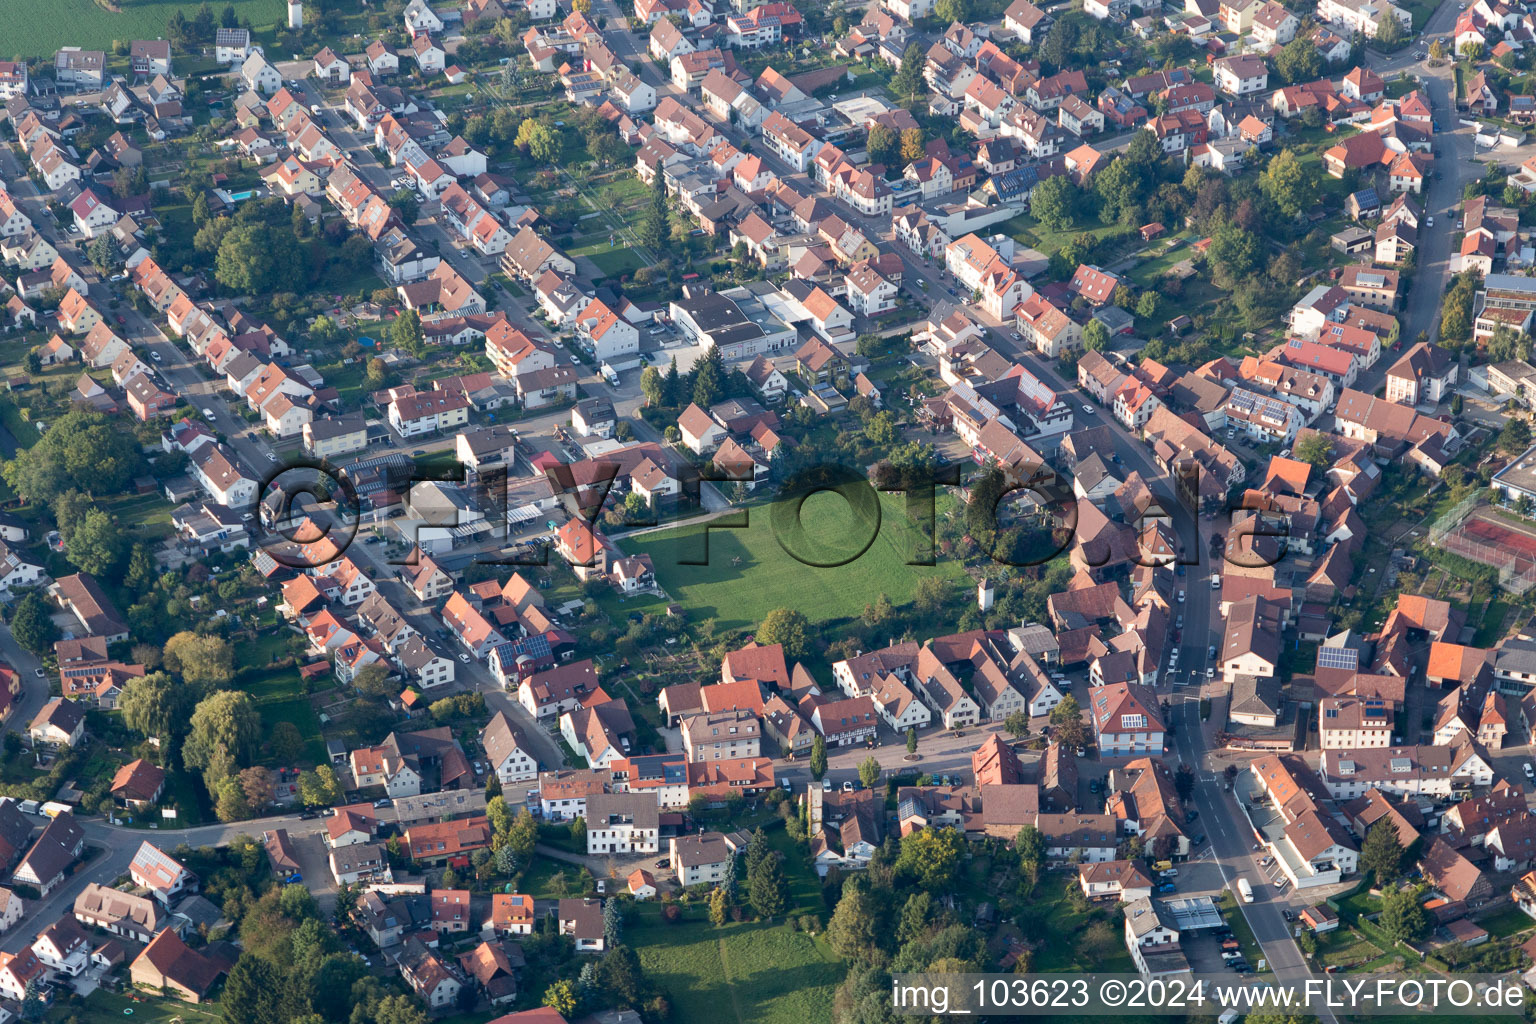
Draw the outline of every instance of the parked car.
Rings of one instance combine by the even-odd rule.
[[[854,792],[854,785],[852,781],[845,781],[842,785],[842,792],[846,793],[850,793]]]
[[[1158,893],[1167,893],[1176,891],[1176,884],[1172,882],[1167,882],[1158,886]]]

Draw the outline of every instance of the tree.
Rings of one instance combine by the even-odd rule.
[[[717,927],[723,926],[727,918],[728,906],[725,889],[717,887],[710,892],[708,899],[708,913],[710,922]]]
[[[1157,315],[1159,307],[1159,297],[1156,292],[1149,290],[1144,292],[1138,297],[1136,305],[1136,315],[1147,320],[1154,319]]]
[[[1524,419],[1510,418],[1500,432],[1499,439],[1500,446],[1508,453],[1515,454],[1522,452],[1531,445],[1531,431],[1528,423]]]
[[[665,248],[669,238],[668,223],[668,209],[664,174],[658,173],[653,178],[650,201],[642,215],[638,231],[638,235],[642,245],[649,249],[656,250]],[[678,404],[679,398],[676,393],[669,392],[668,405]],[[675,375],[675,356],[672,369]]]
[[[882,773],[882,769],[877,759],[871,755],[858,764],[858,774],[861,782],[866,788],[873,789],[878,782]]]
[[[922,46],[914,41],[903,53],[900,67],[890,82],[890,90],[892,95],[909,106],[920,96],[926,94],[927,86],[924,78],[925,56]]]
[[[902,130],[901,135],[900,159],[904,165],[923,158],[926,154],[925,141],[921,127],[912,126]]]
[[[58,627],[54,622],[47,604],[36,592],[29,592],[18,602],[10,624],[11,635],[21,647],[40,656],[50,651],[59,634]]]
[[[748,899],[753,910],[760,918],[772,919],[784,911],[787,901],[787,884],[779,857],[776,853],[770,853],[759,862],[754,870],[749,873],[748,884]]]
[[[937,892],[948,888],[959,862],[964,842],[956,829],[946,828],[924,828],[910,833],[901,839],[901,852],[896,863],[897,870],[912,878],[923,888]]]
[[[282,764],[289,765],[297,761],[304,754],[305,742],[297,726],[291,721],[281,721],[274,726],[269,740],[269,744],[273,757]]]
[[[374,357],[368,360],[363,383],[364,389],[368,391],[376,391],[382,389],[388,381],[388,366],[382,358]]]
[[[1459,56],[1470,64],[1475,64],[1482,59],[1484,51],[1483,45],[1470,39],[1459,47]],[[1381,36],[1380,31],[1377,38],[1379,42]],[[1385,23],[1382,28],[1385,29]]]
[[[906,746],[909,754],[916,755],[918,748],[918,736],[915,727],[909,727],[906,732]]]
[[[19,451],[3,468],[4,480],[20,495],[30,500],[50,502],[58,495],[72,487],[88,494],[120,493],[143,466],[143,456],[134,434],[101,414],[76,410],[57,417],[44,435],[30,447]]]
[[[529,810],[524,806],[513,820],[513,824],[507,835],[507,843],[525,863],[533,854],[538,836],[538,827]]]
[[[402,687],[391,678],[389,666],[382,662],[376,662],[366,666],[357,672],[352,681],[355,688],[360,692],[371,697],[380,698],[388,698],[398,695]]]
[[[880,937],[876,903],[868,893],[863,879],[850,879],[844,884],[841,897],[827,927],[826,936],[833,951],[841,958],[851,961],[862,960],[879,947]]]
[[[387,197],[386,202],[389,207],[397,213],[402,223],[408,226],[415,224],[420,214],[420,202],[416,193],[410,189],[401,188],[396,190]]]
[[[406,352],[415,353],[423,350],[425,344],[419,313],[413,309],[406,309],[392,322],[390,332],[392,345]]]
[[[663,405],[664,393],[664,385],[662,373],[655,366],[647,365],[642,372],[640,383],[641,389],[648,406],[655,407]]]
[[[343,795],[341,784],[334,770],[328,765],[320,765],[311,771],[303,771],[299,777],[300,800],[308,807],[332,806],[340,802]]]
[[[199,701],[190,719],[190,728],[183,749],[183,760],[188,767],[202,770],[209,789],[212,793],[219,782],[231,775],[251,758],[260,734],[260,719],[250,695],[240,691],[218,691]]]
[[[869,130],[866,145],[866,149],[871,162],[893,166],[900,157],[900,136],[896,129],[888,125],[876,124]]]
[[[940,20],[951,24],[955,22],[965,23],[970,20],[967,0],[938,0],[934,8],[934,13]]]
[[[254,812],[259,812],[273,803],[276,793],[276,779],[265,767],[254,766],[241,770],[237,778],[238,782],[249,808]]]
[[[1289,43],[1284,46],[1275,61],[1276,69],[1288,84],[1293,84],[1315,80],[1323,71],[1321,55],[1316,46],[1306,33],[1300,33]]]
[[[1264,195],[1274,203],[1287,220],[1294,220],[1315,204],[1317,193],[1316,177],[1302,166],[1301,161],[1293,150],[1286,148],[1274,157],[1259,178],[1259,186]],[[1302,38],[1302,42],[1310,49],[1314,49],[1310,39]]]
[[[827,769],[827,756],[824,738],[819,733],[813,739],[809,765],[814,779],[819,782],[825,776]]]
[[[1384,895],[1378,923],[1390,938],[1396,941],[1411,942],[1421,937],[1427,932],[1429,925],[1428,916],[1421,902],[1421,891],[1417,886],[1390,892]]]
[[[1109,339],[1109,333],[1107,328],[1101,321],[1091,318],[1082,330],[1082,343],[1085,351],[1101,351],[1107,346]]]
[[[548,165],[556,164],[561,153],[562,145],[560,138],[549,125],[537,119],[530,118],[523,121],[518,130],[514,144],[538,163]]]
[[[1382,817],[1370,826],[1361,848],[1360,861],[1361,867],[1374,873],[1377,886],[1385,886],[1395,881],[1400,873],[1405,851],[1395,823],[1389,817]]]
[[[294,1014],[289,995],[291,987],[275,965],[263,957],[248,953],[239,957],[226,979],[221,1000],[222,1013],[226,1024],[286,1024]]]
[[[1030,730],[1028,714],[1021,710],[1016,710],[1006,716],[1003,725],[1004,730],[1016,739],[1028,734]]]
[[[1057,739],[1066,746],[1072,747],[1081,746],[1085,737],[1081,717],[1081,707],[1073,696],[1069,694],[1050,712],[1050,722],[1055,727]]]
[[[109,234],[104,233],[98,235],[90,244],[87,249],[87,255],[91,262],[104,276],[113,272],[122,263]]]
[[[300,262],[297,243],[290,229],[273,227],[263,223],[238,223],[231,227],[220,242],[215,260],[215,275],[220,284],[231,291],[244,294],[278,291]]]
[[[1407,34],[1405,27],[1395,15],[1395,10],[1389,9],[1386,17],[1380,18],[1374,42],[1379,49],[1394,49],[1400,45],[1406,40]]]
[[[234,678],[233,649],[227,641],[217,637],[205,636],[188,631],[182,631],[172,636],[165,644],[163,663],[166,669],[190,684],[218,686],[228,685]]]
[[[770,611],[765,617],[756,634],[757,643],[768,647],[776,643],[782,645],[785,657],[791,661],[803,659],[810,651],[810,625],[805,615],[798,610],[781,607]]]
[[[1180,764],[1175,772],[1174,779],[1175,789],[1181,801],[1187,802],[1192,794],[1196,780],[1193,769],[1188,764]]]
[[[1326,467],[1331,462],[1332,442],[1327,434],[1313,432],[1300,439],[1294,446],[1292,457],[1316,468]]]
[[[1081,201],[1081,191],[1069,176],[1063,174],[1050,176],[1038,184],[1030,194],[1030,212],[1046,227],[1058,231],[1070,229],[1074,224]]]
[[[903,907],[896,935],[897,944],[905,946],[924,937],[933,919],[935,907],[932,895],[924,890],[909,895]]]
[[[189,690],[173,681],[166,672],[153,672],[141,677],[129,679],[118,702],[124,724],[146,738],[159,738],[162,750],[175,745],[172,741],[183,733],[191,704]]]
[[[604,937],[605,945],[610,949],[618,945],[622,936],[623,922],[620,901],[609,898],[603,905]]]
[[[693,403],[704,409],[711,407],[720,400],[726,371],[723,362],[723,357],[718,346],[711,346],[703,359],[696,364],[694,371]]]
[[[553,983],[546,989],[542,1001],[542,1005],[553,1009],[558,1013],[567,1018],[574,1016],[577,1006],[577,992],[571,981],[562,979]]]

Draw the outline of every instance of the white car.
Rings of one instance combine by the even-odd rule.
[[[1536,779],[1536,771],[1530,762],[1523,763],[1523,772],[1528,779]]]
[[[277,457],[272,451],[266,451],[265,455],[268,461],[276,463]]]
[[[461,653],[457,656],[461,662],[467,664],[470,662],[470,658],[467,653]]]
[[[1085,403],[1081,408],[1084,414],[1090,416],[1094,415],[1095,411],[1094,407]]]
[[[1427,217],[1426,222],[1426,227],[1434,227],[1434,219],[1432,215]]]
[[[157,363],[162,362],[162,358],[160,354],[156,351],[151,351],[150,355],[152,360]]]

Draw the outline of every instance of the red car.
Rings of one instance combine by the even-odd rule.
[[[116,322],[120,325],[126,325],[126,318],[120,314],[116,316]]]

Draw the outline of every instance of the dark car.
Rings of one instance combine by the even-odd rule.
[[[315,811],[309,810],[299,813],[299,820],[313,820],[319,817]]]
[[[1202,833],[1193,837],[1192,841],[1193,845],[1198,846],[1204,844],[1206,840],[1206,836]]]
[[[1198,819],[1199,815],[1198,809],[1191,808],[1187,813],[1186,817],[1188,821],[1193,821]]]
[[[670,868],[670,858],[662,858],[655,861],[654,866],[659,869]]]

